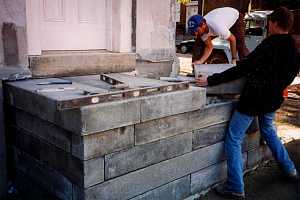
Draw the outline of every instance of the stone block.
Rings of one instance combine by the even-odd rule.
[[[173,136],[182,133],[204,128],[215,125],[219,124],[224,123],[230,120],[231,115],[233,107],[232,102],[221,103],[213,104],[206,106],[198,110],[190,112],[158,119],[141,123],[135,125],[135,141],[137,145],[143,144],[159,140],[160,139]]]
[[[117,151],[132,147],[134,144],[134,127],[132,126],[125,127],[114,129],[107,131],[97,133],[84,136],[72,135],[72,154],[77,157],[83,160],[87,160],[88,159],[97,157]]]
[[[15,149],[14,153],[16,168],[24,174],[25,174],[37,184],[45,190],[61,199],[70,200],[72,200],[72,183],[65,177],[56,171],[50,168],[49,167],[46,163],[43,163],[39,162],[32,157],[25,153],[20,151],[17,149]]]
[[[82,187],[88,187],[100,183],[104,181],[104,158],[100,157],[93,159],[83,161],[62,150],[39,139],[32,136],[25,131],[20,129],[14,128],[14,139],[13,144],[19,149],[23,151],[40,162],[47,163],[48,166],[54,169],[69,179],[73,183],[77,184]]]
[[[225,160],[224,162],[214,165],[199,171],[195,173],[191,174],[191,193],[194,194],[198,192],[204,191],[206,190],[213,185],[219,182],[224,181],[227,177],[227,165]]]
[[[214,165],[201,170],[195,173],[191,174],[191,193],[194,194],[198,192],[204,191],[208,189],[217,183],[224,181],[227,177],[227,162],[225,161]],[[246,169],[247,155],[245,152],[243,155],[243,159],[244,169]]]
[[[195,130],[208,127],[210,126],[219,124],[227,122],[230,120],[233,109],[233,103],[231,102],[225,102],[223,103],[211,104],[206,106],[202,109],[192,112],[189,114],[188,125],[192,130]]]
[[[246,135],[242,145],[243,152],[248,151],[254,150],[259,148],[260,144],[260,141],[261,137],[259,133],[257,131],[256,133],[248,134]]]
[[[206,88],[207,90],[207,94],[215,94],[213,95],[222,94],[240,94],[243,88],[245,82],[245,78],[241,78],[230,82],[221,84],[214,86],[210,86]],[[211,75],[215,73],[220,73],[224,71],[233,67],[233,65],[231,64],[202,64],[200,65],[196,65],[195,70],[196,77],[198,77],[199,74]]]
[[[10,107],[9,111],[8,111],[12,117],[9,122],[18,127],[27,131],[28,134],[32,134],[34,137],[38,137],[38,138],[67,152],[71,152],[71,143],[72,133],[61,128],[54,124],[41,119],[23,111],[12,107]]]
[[[141,102],[141,121],[143,122],[155,119],[187,112],[200,109],[204,106],[206,102],[206,98],[205,89],[196,87],[192,87],[187,90],[168,93],[160,95],[150,96],[152,97],[143,98]]]
[[[83,126],[82,129],[82,134],[84,135],[92,133],[104,131],[116,128],[132,125],[140,122],[140,100],[136,99],[129,100],[125,100],[99,104],[95,105],[87,106],[81,108],[81,118]]]
[[[204,128],[195,130],[191,133],[193,133],[193,141],[192,139],[193,145],[193,149],[196,149],[211,145],[222,141],[224,140],[226,130],[227,126],[227,123],[221,123],[223,124],[219,124]]]
[[[190,176],[187,176],[172,182],[160,187],[143,194],[136,197],[130,200],[155,200],[153,199],[160,200],[181,200],[189,196],[190,192]]]
[[[117,72],[126,72],[135,70],[136,60],[136,54],[132,53],[120,53],[102,52],[93,51],[89,52],[63,53],[51,54],[39,56],[29,56],[29,65],[31,70],[34,77],[48,77],[71,76],[78,75],[97,74]]]
[[[192,134],[189,132],[155,142],[142,145],[126,150],[119,152],[113,153],[105,156],[105,180],[110,179],[144,167],[161,162],[162,161],[176,157],[186,153],[191,152],[192,148]]]
[[[89,188],[85,190],[85,195],[87,200],[94,200],[99,199],[104,200],[129,199],[144,193],[160,186],[166,184],[175,180],[181,177],[183,177],[207,167],[215,164],[219,162],[224,158],[223,151],[223,143],[217,143],[219,144],[212,145],[172,159],[164,161],[125,175],[105,182],[94,186]]]

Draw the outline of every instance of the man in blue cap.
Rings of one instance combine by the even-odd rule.
[[[232,63],[236,65],[237,53],[238,50],[240,60],[243,59],[248,55],[249,51],[246,47],[244,39],[245,31],[245,27],[243,19],[243,15],[237,10],[233,8],[229,7],[224,7],[222,8],[218,8],[211,11],[205,16],[197,15],[192,16],[188,21],[188,29],[191,34],[196,36],[196,42],[193,54],[193,64],[203,64],[208,59],[212,52],[213,48],[212,39],[215,37],[219,37],[228,41],[229,41],[232,55]]]

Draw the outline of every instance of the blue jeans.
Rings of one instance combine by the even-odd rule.
[[[245,136],[246,131],[254,119],[254,116],[249,116],[241,113],[235,110],[228,127],[225,139],[225,151],[227,158],[227,164],[228,168],[227,175],[226,189],[233,192],[244,192],[243,171],[243,162],[241,149],[241,145]],[[274,126],[273,121],[275,114],[274,112],[258,116],[260,132],[270,149],[275,159],[283,169],[286,172],[292,172],[295,168],[294,164],[291,160],[284,146],[281,142],[277,135],[276,131],[276,127]]]

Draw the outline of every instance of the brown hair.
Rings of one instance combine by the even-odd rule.
[[[292,12],[285,7],[280,7],[276,9],[275,9],[273,13],[269,16],[270,21],[275,22],[277,22],[278,26],[284,30],[289,32],[292,27],[294,22],[294,16]]]

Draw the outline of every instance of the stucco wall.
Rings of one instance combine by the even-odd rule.
[[[140,60],[144,60],[157,62],[165,60],[173,60],[175,53],[175,31],[176,25],[175,21],[176,13],[175,0],[150,0],[137,0],[137,13],[136,17],[137,21],[136,30],[136,51],[138,55]]]
[[[13,23],[16,25],[17,34],[17,38],[19,57],[20,65],[24,67],[27,66],[27,57],[26,59],[27,51],[26,30],[26,1],[24,0],[0,0],[0,27],[2,33],[2,31],[2,26],[4,22]],[[2,34],[1,32],[0,37],[0,66],[5,64],[4,61],[4,53],[2,37]]]

